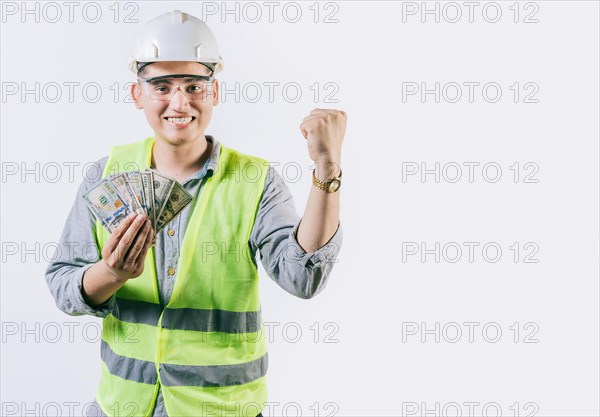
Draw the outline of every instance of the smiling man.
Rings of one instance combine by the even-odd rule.
[[[310,299],[323,290],[342,242],[339,214],[340,158],[346,123],[345,112],[317,108],[302,120],[300,131],[307,144],[308,152],[316,167],[312,174],[311,189],[303,217],[299,219],[288,186],[266,160],[238,152],[205,133],[219,100],[219,81],[213,77],[224,67],[214,37],[205,23],[188,14],[175,11],[153,19],[143,28],[130,67],[138,79],[131,89],[137,109],[142,109],[154,135],[146,140],[113,147],[108,156],[97,161],[104,178],[116,167],[152,168],[177,180],[193,197],[192,203],[156,235],[147,216],[131,214],[110,236],[88,210],[82,196],[102,180],[82,182],[61,236],[59,256],[47,269],[46,280],[59,308],[69,315],[91,315],[103,318],[101,349],[101,376],[96,395],[97,407],[87,415],[124,416],[260,416],[267,400],[266,372],[269,364],[262,322],[256,259],[258,255],[268,275],[283,289],[299,298]],[[260,167],[258,176],[246,177],[247,167]],[[93,254],[83,248],[97,247]]]

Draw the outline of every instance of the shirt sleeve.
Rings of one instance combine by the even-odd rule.
[[[273,167],[269,165],[264,192],[260,202],[256,220],[250,237],[250,247],[253,255],[259,250],[261,261],[268,275],[281,287],[288,292],[300,298],[309,299],[321,292],[325,287],[342,244],[342,230],[340,222],[334,235],[324,246],[314,252],[308,253],[304,251],[297,241],[297,233],[301,220],[297,213],[291,192],[280,175]]]
[[[58,308],[62,311],[72,316],[89,315],[103,318],[112,312],[115,306],[115,295],[99,306],[92,307],[86,303],[82,291],[84,273],[100,259],[100,255],[97,243],[92,231],[96,219],[88,208],[83,198],[85,193],[99,183],[102,172],[108,158],[104,157],[89,169],[80,185],[73,205],[67,218],[55,253],[47,268],[45,275],[46,282]]]

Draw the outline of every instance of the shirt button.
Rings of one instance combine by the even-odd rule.
[[[167,232],[167,233],[169,236],[173,236],[175,233],[176,232],[172,229],[169,229]]]
[[[169,273],[167,274],[171,276],[175,274],[175,269],[172,268],[168,268],[167,273]]]

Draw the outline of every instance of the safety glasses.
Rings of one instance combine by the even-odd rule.
[[[146,78],[138,77],[144,86],[147,94],[151,99],[155,100],[168,101],[172,99],[176,91],[180,90],[190,101],[195,100],[205,100],[210,93],[214,92],[213,87],[213,77],[191,74],[175,74]]]

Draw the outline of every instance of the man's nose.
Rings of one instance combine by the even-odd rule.
[[[178,87],[173,94],[170,101],[170,107],[177,111],[185,112],[190,107],[190,103],[189,99],[185,93]]]

